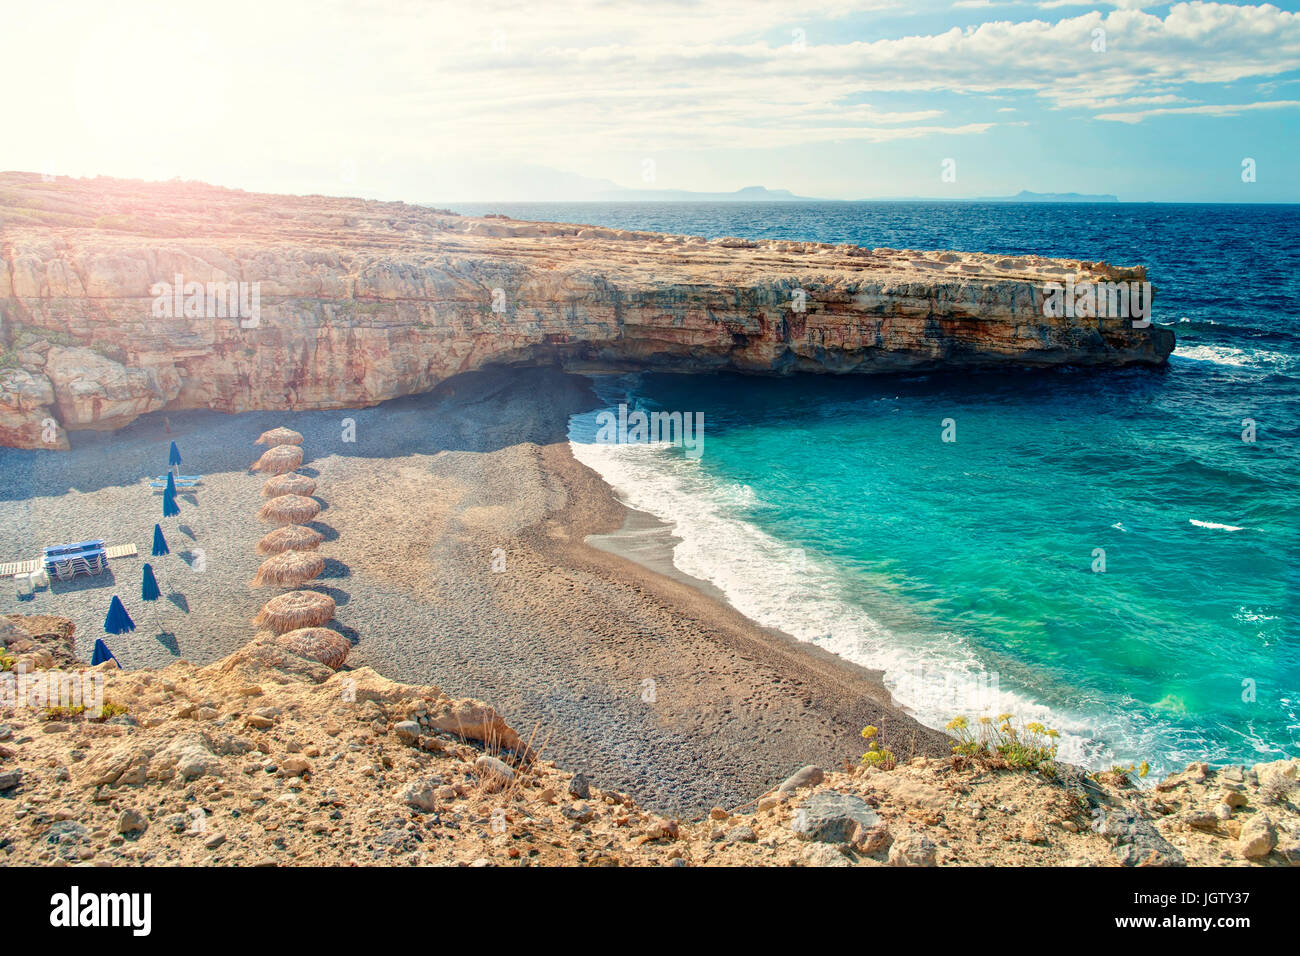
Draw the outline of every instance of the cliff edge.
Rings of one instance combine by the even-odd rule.
[[[900,866],[979,865],[1169,866],[1196,865],[1286,866],[1300,863],[1299,759],[1214,770],[1199,762],[1147,789],[1135,789],[1122,771],[1089,776],[1063,763],[1044,773],[967,757],[917,758],[890,769],[856,764],[852,752],[840,770],[805,767],[743,807],[715,808],[701,820],[670,819],[545,760],[546,729],[517,733],[486,703],[451,698],[436,687],[398,684],[367,668],[336,670],[257,639],[222,661],[201,668],[183,661],[158,670],[120,671],[110,662],[99,667],[105,709],[97,715],[42,706],[13,693],[0,701],[0,865],[731,865]],[[76,671],[72,623],[57,617],[0,616],[0,689],[16,687],[15,671],[24,666],[31,680]]]
[[[199,184],[56,178],[5,172],[0,175],[0,445],[67,448],[67,431],[117,428],[159,409],[211,408],[229,412],[359,407],[430,389],[453,375],[494,364],[560,364],[571,369],[858,373],[1012,366],[1163,364],[1174,347],[1172,332],[1125,318],[1043,314],[1047,284],[1144,283],[1145,269],[1038,257],[925,252],[775,240],[714,239],[460,215],[402,203],[253,194]]]

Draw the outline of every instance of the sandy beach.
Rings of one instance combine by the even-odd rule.
[[[142,556],[113,561],[111,575],[78,578],[19,601],[10,585],[0,599],[0,612],[60,614],[77,622],[78,653],[88,658],[113,593],[120,595],[138,625],[134,633],[107,639],[126,668],[157,667],[182,657],[202,664],[225,656],[253,636],[252,616],[279,589],[249,587],[260,561],[253,546],[269,528],[255,518],[264,477],[246,470],[261,449],[251,443],[261,431],[283,424],[304,433],[305,473],[317,479],[326,570],[313,586],[334,596],[339,608],[333,626],[354,643],[348,666],[369,665],[393,679],[431,684],[493,702],[523,734],[547,741],[545,754],[602,786],[626,790],[657,811],[697,815],[714,806],[738,807],[809,760],[833,767],[861,751],[858,731],[866,724],[884,725],[900,755],[944,752],[944,738],[894,709],[877,675],[777,632],[761,629],[719,600],[716,591],[677,572],[667,558],[672,531],[622,506],[596,474],[573,459],[565,436],[568,417],[595,404],[586,379],[547,369],[478,372],[455,379],[434,392],[356,411],[152,414],[115,433],[77,432],[68,454],[0,449],[5,503],[0,529],[0,560],[34,557],[43,545],[103,537],[111,544],[136,542]],[[181,517],[162,520],[161,496],[151,492],[144,476],[162,474],[172,439],[184,455],[183,473],[204,475],[202,490],[181,495]],[[161,561],[164,598],[152,607],[140,600],[140,576],[155,522],[161,522],[173,553]],[[345,441],[347,419],[355,423],[355,441]]]

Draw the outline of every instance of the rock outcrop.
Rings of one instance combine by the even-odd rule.
[[[1146,272],[1081,261],[866,248],[790,241],[714,240],[583,226],[472,218],[400,203],[251,194],[192,183],[147,184],[109,179],[44,181],[34,174],[4,173],[0,186],[0,445],[66,448],[65,430],[118,427],[154,409],[209,408],[229,411],[358,407],[429,389],[453,375],[491,364],[559,363],[571,368],[731,369],[751,373],[852,373],[1006,366],[1162,364],[1173,349],[1173,334],[1159,327],[1135,328],[1130,318],[1045,317],[1044,286],[1050,282],[1143,281]]]
[[[256,640],[227,658],[200,669],[184,660],[159,670],[122,671],[101,664],[105,709],[98,716],[0,698],[0,865],[132,864],[249,866],[267,864],[583,865],[1044,866],[1300,865],[1300,759],[1213,769],[1199,762],[1147,789],[1134,788],[1125,774],[1089,775],[1062,763],[1051,776],[963,759],[918,757],[891,769],[851,765],[828,773],[810,766],[740,808],[716,807],[696,821],[674,820],[543,759],[488,703],[451,698],[435,687],[396,683],[365,667],[338,671]],[[13,665],[31,666],[33,680],[51,666],[72,671],[72,624],[64,619],[0,616]],[[846,733],[845,750],[862,749],[856,734]],[[0,690],[15,674],[0,667]]]

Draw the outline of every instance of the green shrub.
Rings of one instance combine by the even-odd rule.
[[[1036,722],[1018,723],[1011,714],[1000,714],[997,718],[983,717],[978,719],[976,728],[972,729],[966,716],[955,717],[945,728],[957,738],[952,747],[956,757],[971,759],[998,768],[1035,770],[1047,776],[1054,776],[1058,732]]]

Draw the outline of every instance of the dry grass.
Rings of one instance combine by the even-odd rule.
[[[303,451],[299,446],[286,444],[276,446],[263,453],[259,459],[250,466],[251,470],[279,475],[294,471],[303,463]]]
[[[300,525],[312,520],[320,513],[321,507],[319,502],[312,498],[296,495],[281,495],[270,500],[258,511],[258,518],[262,521],[278,525]]]
[[[270,600],[256,616],[253,623],[260,627],[264,627],[276,634],[282,634],[293,630],[324,625],[335,616],[335,602],[330,596],[319,592],[302,590],[280,595]]]
[[[308,627],[291,630],[278,636],[275,640],[283,647],[295,654],[316,661],[336,670],[342,666],[351,648],[350,643],[339,632],[323,627]]]
[[[298,525],[288,525],[270,532],[260,540],[256,547],[257,554],[271,555],[289,551],[311,551],[316,549],[323,540],[323,535],[313,529]]]
[[[286,551],[268,558],[262,564],[250,586],[256,588],[268,585],[279,587],[298,587],[320,575],[325,567],[325,557],[313,552]]]
[[[294,473],[286,473],[269,478],[262,489],[262,497],[271,498],[290,494],[302,496],[310,496],[314,494],[317,486],[316,482],[307,476]]]
[[[278,427],[261,434],[254,443],[261,445],[301,445],[303,441],[303,436],[294,430],[283,427]]]

